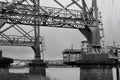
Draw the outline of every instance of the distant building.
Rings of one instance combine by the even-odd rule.
[[[76,61],[81,59],[81,49],[64,49],[66,50],[62,51],[63,57],[63,61],[64,63],[68,63],[68,62],[72,63],[76,62]]]

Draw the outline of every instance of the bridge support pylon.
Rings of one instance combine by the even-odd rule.
[[[36,45],[37,46],[32,46],[33,52],[34,50],[35,55],[34,59],[38,60],[41,59],[40,48],[40,47]]]
[[[83,54],[82,57],[82,59],[77,62],[77,64],[80,68],[80,80],[113,80],[113,75],[112,68],[115,67],[116,61],[114,59],[110,59],[108,58],[108,54]]]
[[[40,47],[36,45],[37,46],[32,46],[33,51],[34,49],[35,56],[34,61],[33,59],[31,63],[29,63],[29,73],[32,74],[33,74],[37,75],[35,74],[39,75],[46,76],[46,63],[41,59],[40,48]]]
[[[112,67],[108,66],[82,66],[84,67],[80,67],[80,77],[81,75],[80,80],[113,80]]]

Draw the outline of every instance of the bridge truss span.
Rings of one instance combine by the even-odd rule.
[[[34,25],[34,22],[36,22],[36,25],[39,26],[57,27],[60,28],[71,28],[75,29],[84,28],[83,24],[84,25],[89,25],[91,24],[96,20],[92,19],[85,20],[84,15],[82,12],[82,10],[75,10],[69,9],[65,10],[61,8],[47,7],[43,6],[39,6],[38,10],[35,11],[36,12],[39,14],[34,14],[34,6],[33,5],[17,4],[14,6],[14,9],[9,10],[5,7],[9,4],[5,2],[0,2],[0,16],[1,14],[0,18],[3,19],[7,20],[6,21],[6,23],[8,23],[13,24],[11,23],[17,24],[30,25]],[[37,17],[37,19],[34,18]]]
[[[40,35],[40,27],[49,27],[64,28],[75,29],[79,29],[85,36],[89,36],[85,34],[87,30],[89,32],[90,27],[96,27],[99,23],[98,24],[99,21],[96,14],[97,14],[96,2],[95,1],[97,0],[92,0],[92,7],[90,8],[88,8],[86,3],[85,0],[71,0],[71,4],[70,2],[67,6],[62,5],[58,0],[51,0],[58,4],[61,8],[51,7],[41,6],[40,4],[40,0],[2,0],[4,1],[0,1],[0,45],[4,46],[27,46],[32,47],[35,53],[35,59],[39,59],[41,57],[40,53],[43,52],[42,48],[44,45],[43,40],[44,40]],[[6,34],[5,32],[9,31],[12,28],[14,28],[17,32],[21,34],[22,35],[12,34]],[[78,8],[78,10],[68,9],[69,7],[73,5],[74,3]],[[31,26],[32,26],[32,30],[27,31],[26,29],[25,31],[25,26],[23,25]],[[10,25],[5,28],[4,29],[5,24],[9,24]],[[78,1],[82,1],[82,4],[78,4]]]
[[[34,46],[34,39],[31,39],[31,40],[25,37],[26,36],[14,35],[7,35],[7,37],[5,37],[5,36],[1,34],[3,36],[0,36],[0,45],[3,46],[28,46],[29,47]],[[40,36],[40,39],[39,44],[45,44],[43,42],[44,38],[45,37]]]

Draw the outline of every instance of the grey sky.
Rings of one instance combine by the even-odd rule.
[[[46,60],[47,59],[55,59],[62,58],[62,54],[61,53],[64,49],[69,48],[70,48],[73,43],[74,47],[75,48],[80,49],[81,44],[81,40],[85,39],[83,35],[77,30],[67,29],[61,29],[55,28],[41,27],[41,35],[44,36],[45,36],[46,51],[44,52]],[[120,30],[119,32],[120,26],[120,15],[119,17],[120,12],[119,5],[120,5],[120,1],[118,0],[98,0],[98,7],[100,12],[101,10],[103,18],[104,29],[106,45],[112,45],[112,41],[115,40],[119,45],[120,43],[119,39]],[[31,48],[23,47],[24,48],[18,47],[5,47],[1,46],[0,49],[3,50],[3,55],[6,56],[15,58],[32,59],[33,59],[34,55],[34,54]],[[60,7],[52,0],[41,0],[41,5],[43,6]],[[64,6],[70,3],[72,1],[70,0],[57,0],[60,1],[63,5],[64,3]],[[76,9],[80,9],[76,6],[74,5],[69,8]],[[90,7],[91,4],[91,2],[90,0],[86,0],[86,1]],[[79,4],[81,4],[80,1]]]

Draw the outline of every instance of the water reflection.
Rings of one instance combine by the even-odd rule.
[[[22,68],[21,70],[20,68],[16,69],[15,68],[14,69],[9,69],[9,73],[8,74],[0,75],[0,79],[2,79],[2,80],[7,80],[8,78],[9,80],[52,80],[50,78],[47,77],[36,73],[36,74],[35,73],[29,73],[29,68]],[[4,76],[3,78],[2,76]],[[2,77],[2,78],[1,78]]]
[[[79,80],[80,78],[80,69],[78,68],[47,68],[46,71],[46,76],[50,78],[52,80]],[[27,68],[23,68],[25,69],[10,69],[9,71],[13,73],[28,73],[29,71],[29,69]],[[113,75],[114,79],[112,80],[116,80],[116,71],[114,67],[113,71]]]
[[[52,80],[79,80],[79,74],[80,76],[79,71],[81,69],[77,68],[47,68],[46,71],[46,76],[50,78]],[[10,69],[9,71],[12,73],[29,73],[29,69],[27,68],[23,68],[25,69]]]
[[[48,68],[46,72],[47,72],[47,76],[51,78],[53,80],[79,80],[80,72],[79,73],[79,68]]]
[[[9,72],[12,73],[29,73],[29,68],[25,68],[21,69],[9,69]]]

